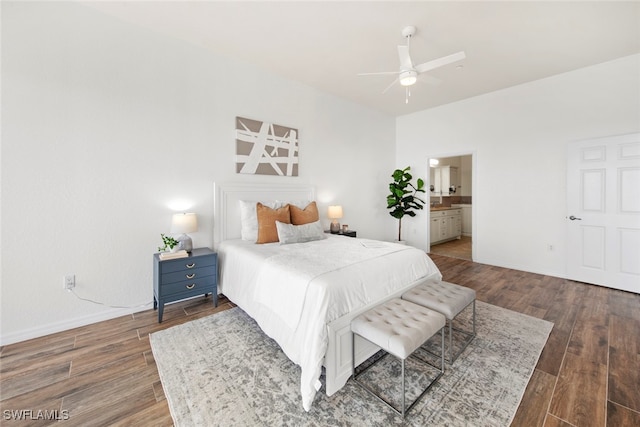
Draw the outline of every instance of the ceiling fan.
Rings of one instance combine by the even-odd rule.
[[[420,77],[422,74],[445,65],[465,59],[466,55],[463,51],[429,61],[419,65],[414,65],[410,56],[409,50],[411,37],[415,34],[416,30],[415,26],[407,26],[402,31],[402,36],[406,38],[407,44],[398,46],[398,52],[400,63],[399,71],[364,73],[357,74],[360,76],[375,75],[396,75],[398,76],[382,93],[386,92],[397,83],[399,83],[406,88],[405,102],[407,103],[410,95],[410,91],[409,87],[416,83],[419,77],[432,83],[437,83],[440,81],[433,77],[425,75]]]

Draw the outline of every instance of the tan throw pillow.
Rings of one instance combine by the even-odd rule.
[[[256,209],[258,224],[257,244],[279,242],[276,225],[276,220],[290,225],[290,207],[288,204],[281,208],[275,209],[265,206],[259,202],[256,205]]]
[[[297,225],[301,225],[308,224],[314,222],[319,221],[319,214],[315,200],[306,206],[305,209],[301,209],[294,205],[290,205],[291,224]]]

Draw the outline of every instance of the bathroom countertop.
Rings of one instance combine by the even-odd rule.
[[[432,207],[431,206],[430,211],[439,211],[448,210],[459,209],[462,207],[458,206],[449,206],[447,207]]]

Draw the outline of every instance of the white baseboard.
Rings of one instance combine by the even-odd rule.
[[[566,271],[557,271],[551,270],[544,268],[540,268],[536,266],[504,263],[494,260],[476,259],[475,255],[473,261],[474,262],[509,269],[532,273],[542,275],[554,277],[563,279],[567,279]]]
[[[98,313],[71,319],[42,326],[11,333],[0,336],[0,345],[7,345],[64,331],[110,319],[131,314],[149,309],[149,307],[142,306],[142,307],[119,309],[111,309]]]

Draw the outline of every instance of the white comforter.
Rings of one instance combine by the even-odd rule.
[[[380,300],[422,278],[430,277],[441,279],[441,274],[433,262],[423,251],[404,245],[331,235],[328,239],[297,244],[283,245],[277,243],[260,245],[240,240],[224,241],[218,248],[220,264],[220,289],[227,297],[255,319],[265,333],[276,341],[291,360],[301,367],[301,393],[304,410],[309,410],[320,384],[319,379],[323,360],[327,347],[327,324],[352,311]]]

